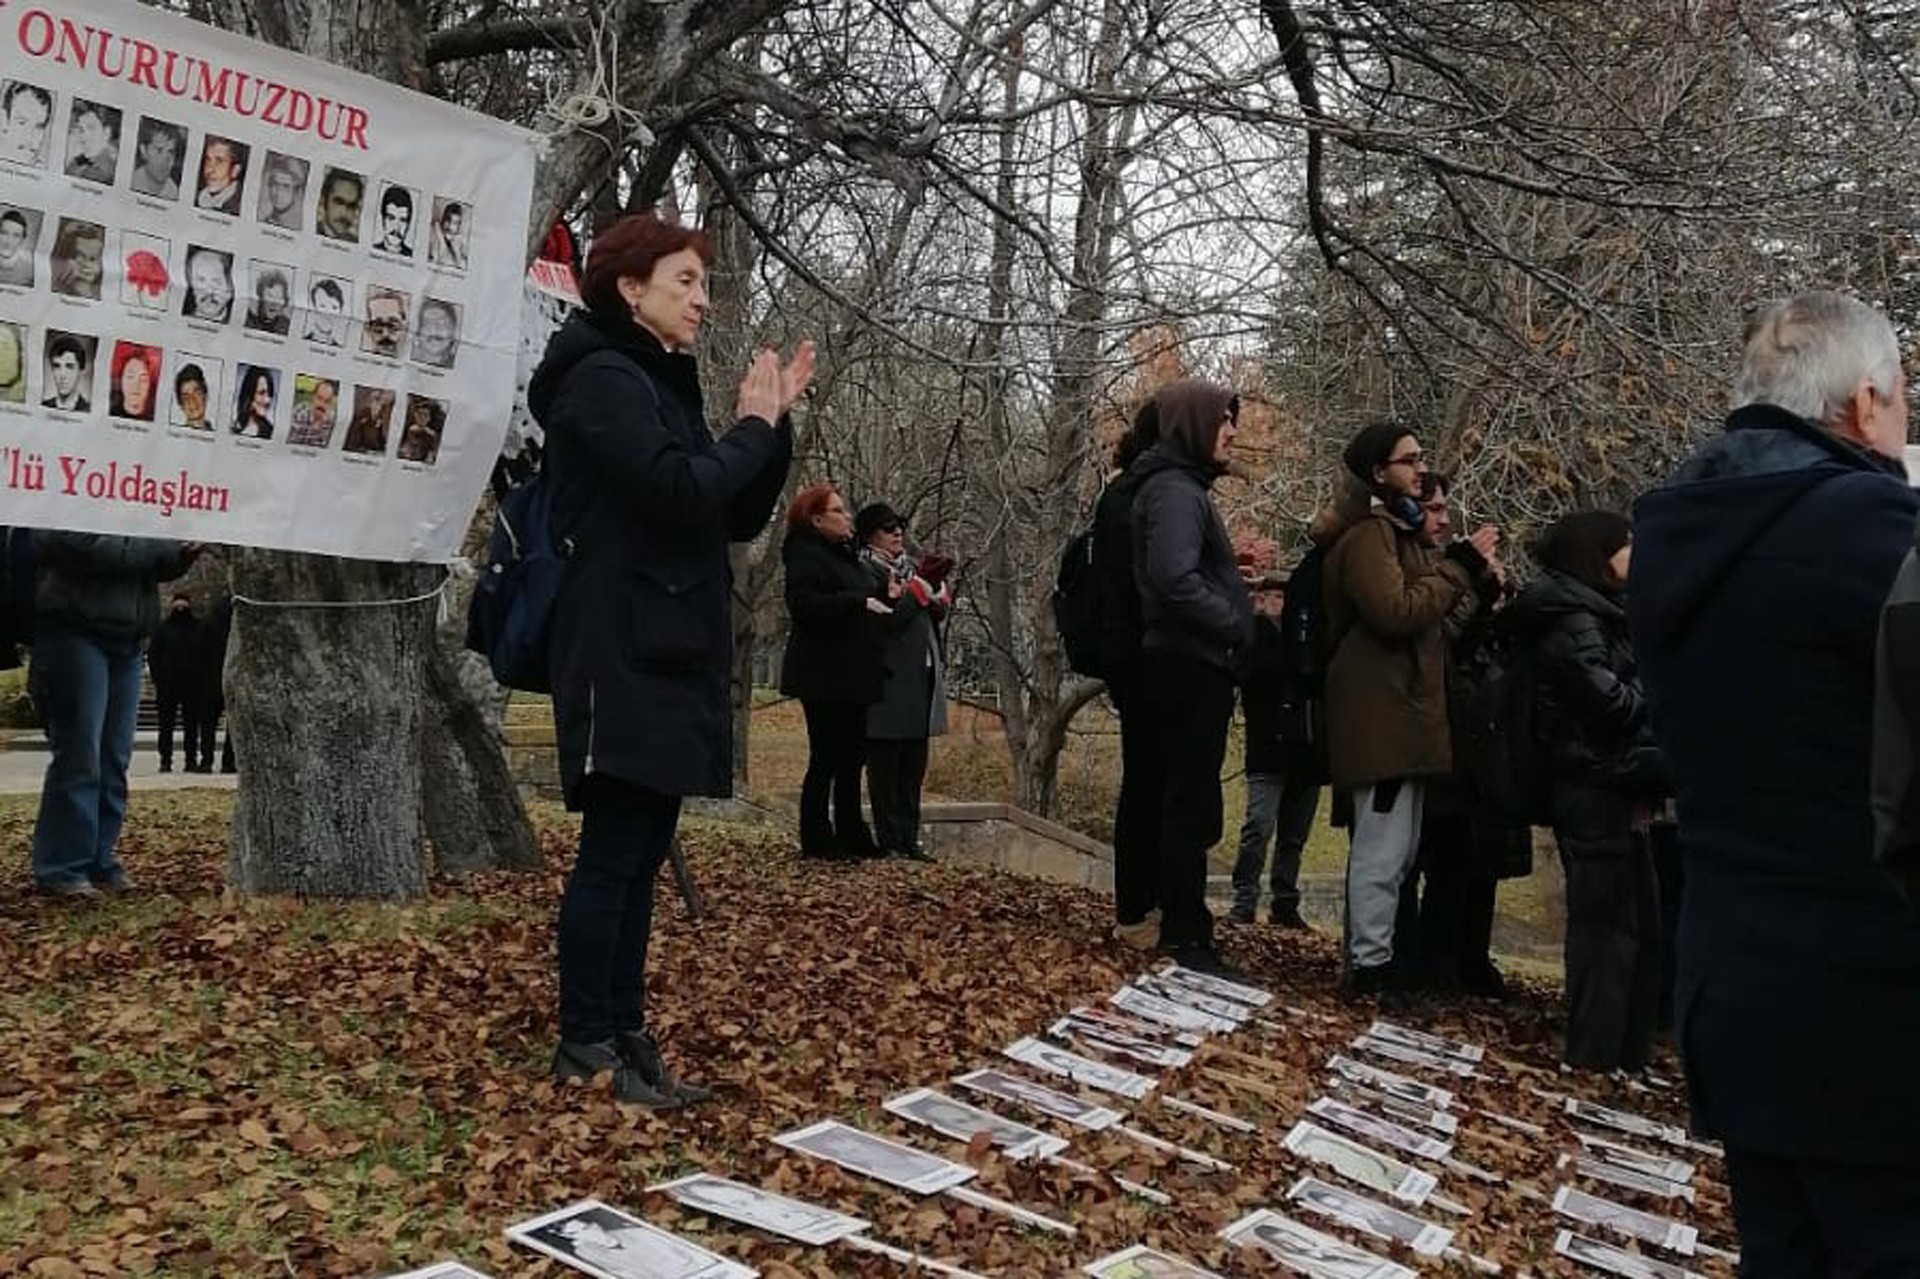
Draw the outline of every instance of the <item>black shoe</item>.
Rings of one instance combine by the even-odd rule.
[[[1390,965],[1381,965],[1373,967],[1350,969],[1342,981],[1341,993],[1349,999],[1367,999],[1380,997],[1392,988],[1394,975]]]
[[[1215,946],[1209,943],[1191,943],[1170,948],[1167,952],[1177,965],[1187,970],[1220,978],[1224,980],[1249,985],[1253,984],[1247,976],[1224,961]]]
[[[1311,931],[1311,927],[1301,914],[1297,904],[1283,908],[1278,908],[1271,911],[1269,919],[1273,926],[1290,931]]]
[[[657,1042],[647,1030],[641,1029],[618,1032],[614,1043],[620,1060],[637,1072],[650,1087],[672,1098],[676,1104],[684,1105],[704,1102],[712,1097],[712,1089],[707,1086],[688,1082],[675,1076],[665,1062]]]
[[[611,1076],[611,1091],[616,1100],[662,1110],[678,1108],[684,1103],[676,1096],[649,1083],[640,1071],[622,1058],[612,1040],[593,1043],[585,1043],[562,1040],[556,1051],[552,1068],[553,1077],[559,1084],[592,1083],[603,1073]]]
[[[1510,995],[1504,977],[1495,965],[1488,961],[1483,967],[1463,973],[1459,985],[1461,990],[1468,995],[1503,1003]]]
[[[170,761],[162,760],[158,767],[158,772],[164,774],[172,772],[172,766]],[[186,771],[192,771],[191,765],[188,765]]]
[[[1227,918],[1229,922],[1239,925],[1253,925],[1256,920],[1255,908],[1251,905],[1240,905],[1236,904],[1230,911]]]

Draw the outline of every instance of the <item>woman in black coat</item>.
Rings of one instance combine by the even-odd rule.
[[[1221,839],[1223,823],[1220,779],[1237,683],[1245,675],[1255,634],[1252,603],[1226,529],[1209,493],[1213,481],[1224,472],[1235,429],[1238,400],[1228,388],[1186,379],[1163,388],[1155,398],[1160,440],[1133,464],[1140,477],[1131,517],[1143,628],[1142,675],[1150,731],[1161,740],[1165,763],[1158,850],[1161,947],[1188,968],[1226,973],[1214,943],[1211,914],[1205,904],[1208,851]]]
[[[893,611],[888,601],[900,594],[897,582],[881,583],[860,559],[853,538],[853,520],[841,495],[827,484],[803,490],[790,505],[783,551],[786,605],[792,621],[782,666],[780,692],[801,700],[807,727],[809,756],[800,797],[801,856],[840,859],[877,856],[879,851],[861,812],[861,774],[865,759],[865,731],[868,708],[881,700],[885,679],[882,653],[875,621]]]
[[[731,578],[728,543],[750,539],[765,525],[783,485],[793,449],[787,410],[812,379],[813,349],[804,342],[784,369],[771,351],[757,354],[740,387],[733,428],[716,440],[707,428],[692,344],[705,311],[708,243],[702,234],[644,214],[616,222],[594,239],[582,283],[587,308],[556,332],[529,386],[529,407],[544,430],[546,482],[552,486],[553,538],[571,557],[551,618],[551,681],[560,770],[568,806],[583,813],[579,852],[561,904],[558,939],[561,1039],[552,1070],[561,1081],[582,1081],[610,1071],[616,1098],[659,1108],[704,1099],[708,1090],[674,1078],[644,1023],[644,970],[657,872],[674,839],[682,796],[729,794],[731,785]]]
[[[1544,573],[1515,602],[1510,623],[1530,635],[1537,685],[1535,731],[1549,761],[1553,825],[1565,872],[1567,920],[1565,950],[1568,1015],[1564,1056],[1568,1065],[1592,1070],[1639,1070],[1648,1066],[1657,1020],[1661,972],[1661,914],[1649,833],[1653,808],[1668,789],[1652,738],[1624,610],[1631,548],[1631,527],[1624,515],[1591,510],[1567,516],[1550,528],[1532,550]]]

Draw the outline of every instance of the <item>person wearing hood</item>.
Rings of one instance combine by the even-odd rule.
[[[194,614],[191,598],[183,592],[171,595],[166,615],[148,643],[147,662],[158,715],[158,738],[159,772],[172,772],[175,724],[182,724],[186,772],[195,772],[200,731],[200,703],[195,695],[194,678],[200,640],[201,624]]]
[[[1697,1129],[1723,1141],[1744,1275],[1920,1275],[1920,1017],[1920,917],[1876,860],[1872,778],[1876,627],[1920,512],[1900,461],[1907,436],[1907,399],[1900,344],[1886,317],[1855,298],[1820,290],[1770,305],[1749,331],[1726,426],[1634,507],[1634,577],[1627,610],[1656,738],[1674,777],[1685,883],[1678,937],[1676,1026]]]
[[[750,540],[766,525],[784,483],[793,447],[787,412],[812,380],[813,347],[804,341],[785,367],[771,350],[756,353],[739,387],[732,427],[716,439],[708,429],[692,345],[707,309],[706,270],[712,253],[705,235],[647,213],[622,218],[594,238],[581,285],[585,308],[557,330],[529,384],[529,408],[543,431],[555,543],[569,559],[551,617],[550,674],[560,772],[567,806],[582,813],[579,851],[563,895],[558,926],[560,1037],[552,1072],[563,1083],[609,1074],[616,1099],[662,1109],[701,1100],[708,1091],[674,1077],[646,1025],[642,994],[657,872],[674,839],[683,796],[730,794],[732,773],[730,542]]]
[[[863,562],[883,589],[898,584],[890,602],[892,613],[877,619],[885,681],[882,699],[868,709],[865,728],[868,790],[876,839],[883,854],[927,861],[920,848],[921,798],[928,764],[929,738],[947,732],[947,692],[939,629],[951,606],[952,594],[943,572],[953,561],[930,555],[917,562],[906,553],[906,519],[884,501],[863,506],[855,518],[855,536]]]
[[[1133,557],[1142,618],[1142,681],[1151,730],[1160,737],[1165,763],[1158,841],[1159,946],[1184,966],[1206,972],[1227,972],[1215,946],[1212,916],[1205,903],[1209,851],[1223,836],[1223,811],[1220,780],[1237,683],[1244,676],[1255,634],[1252,604],[1230,537],[1209,493],[1215,478],[1225,473],[1236,430],[1238,398],[1227,388],[1197,380],[1178,380],[1155,396],[1159,441],[1135,462],[1140,484],[1131,511]]]
[[[807,729],[808,761],[801,788],[799,822],[802,857],[841,860],[880,856],[881,851],[861,812],[861,788],[868,710],[883,697],[887,676],[876,622],[893,616],[904,589],[898,580],[876,581],[855,547],[853,518],[839,492],[824,483],[801,491],[789,506],[783,548],[786,603],[791,623],[781,669],[779,691],[801,701]]]
[[[1312,536],[1325,551],[1324,594],[1329,648],[1325,692],[1332,787],[1352,812],[1346,892],[1346,986],[1356,996],[1382,995],[1401,979],[1392,961],[1401,887],[1417,853],[1426,782],[1453,774],[1447,698],[1448,668],[1446,622],[1471,591],[1498,592],[1497,531],[1488,526],[1432,555],[1420,537],[1424,516],[1419,495],[1426,462],[1417,436],[1398,422],[1382,421],[1365,426],[1346,447],[1341,458],[1352,483],[1338,503],[1316,519]]]
[[[1548,756],[1551,815],[1566,882],[1565,972],[1567,1011],[1563,1059],[1571,1068],[1639,1072],[1648,1066],[1657,1024],[1662,970],[1660,901],[1651,845],[1652,809],[1668,789],[1652,740],[1634,651],[1628,634],[1625,599],[1633,542],[1630,521],[1617,513],[1597,510],[1572,513],[1550,527],[1531,550],[1543,572],[1509,608],[1505,623],[1530,646],[1537,686],[1535,729]]]

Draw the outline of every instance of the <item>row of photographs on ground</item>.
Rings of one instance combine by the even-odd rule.
[[[375,458],[391,455],[400,461],[430,466],[437,460],[448,422],[449,400],[410,392],[396,432],[394,417],[400,396],[392,387],[375,384],[352,384],[350,405],[341,378],[295,370],[290,384],[284,369],[264,364],[234,362],[229,382],[227,361],[213,356],[128,340],[115,340],[105,358],[108,374],[107,400],[101,406],[96,385],[102,355],[100,338],[52,329],[45,336],[35,382],[29,375],[27,326],[0,322],[0,405],[36,405],[56,416],[86,417],[103,407],[108,418],[134,427],[164,423],[181,431],[229,435],[261,442],[279,439],[296,449],[328,450],[338,434],[341,452]]]
[[[465,271],[469,261],[474,209],[466,196],[427,193],[402,181],[376,179],[346,166],[316,166],[308,159],[209,131],[195,136],[185,124],[150,114],[133,119],[127,110],[112,103],[74,96],[62,105],[59,94],[39,84],[13,78],[0,84],[0,162],[22,172],[56,171],[90,189],[120,187],[155,205],[176,205],[186,192],[194,209],[226,220],[248,217],[266,229],[297,234],[308,230],[332,243],[359,245],[400,260],[423,255],[432,265],[450,271]],[[377,218],[365,223],[368,191],[378,192]],[[64,128],[54,124],[65,105]],[[122,161],[128,149],[134,151],[131,164]]]
[[[1407,1211],[1430,1202],[1464,1216],[1468,1209],[1436,1193],[1437,1177],[1338,1132],[1332,1126],[1486,1180],[1501,1179],[1451,1157],[1459,1125],[1453,1092],[1338,1053],[1329,1062],[1331,1096],[1319,1098],[1285,1139],[1290,1153],[1405,1206],[1394,1206],[1315,1176],[1302,1177],[1287,1195],[1290,1205],[1375,1238],[1403,1244],[1422,1257],[1464,1259],[1492,1274],[1500,1267],[1452,1248],[1454,1233]],[[1260,1016],[1269,993],[1174,967],[1141,978],[1099,1007],[1076,1008],[1048,1029],[1053,1039],[1162,1068],[1183,1067],[1207,1035],[1233,1031],[1253,1020],[1284,1033],[1285,1027]],[[509,1229],[510,1239],[601,1279],[733,1279],[757,1272],[598,1201],[588,1199]],[[775,1142],[919,1195],[942,1194],[1071,1237],[1074,1226],[969,1190],[974,1168],[829,1119],[782,1135]],[[870,1239],[867,1221],[725,1179],[701,1174],[653,1187],[683,1205],[811,1245],[837,1243],[957,1277],[975,1273]],[[1563,1099],[1569,1118],[1616,1134],[1612,1138],[1581,1132],[1580,1167],[1636,1188],[1678,1189],[1691,1199],[1692,1164],[1620,1141],[1629,1135],[1693,1147],[1680,1129],[1569,1097]],[[1236,1246],[1256,1248],[1310,1279],[1413,1279],[1413,1271],[1273,1210],[1263,1208],[1225,1227],[1220,1236]],[[917,1089],[885,1102],[887,1111],[963,1142],[983,1137],[1015,1159],[1037,1158],[1092,1172],[1064,1155],[1065,1140],[931,1089]],[[957,1077],[959,1087],[1086,1129],[1116,1132],[1208,1167],[1231,1171],[1233,1165],[1134,1128],[1120,1111],[990,1067]],[[1570,1221],[1687,1255],[1705,1251],[1694,1228],[1566,1186],[1554,1195],[1553,1210]],[[1132,1102],[1156,1089],[1155,1078],[1030,1037],[1002,1050],[1023,1065]],[[1484,1050],[1378,1020],[1352,1044],[1360,1052],[1416,1067],[1472,1077]],[[1562,1255],[1627,1279],[1683,1279],[1689,1272],[1614,1244],[1563,1229],[1555,1243]],[[1086,1264],[1081,1272],[1102,1279],[1221,1279],[1190,1260],[1137,1246]],[[1254,1124],[1161,1092],[1160,1103],[1234,1131],[1257,1131]],[[449,1261],[400,1279],[474,1279],[481,1273]],[[1115,1177],[1121,1189],[1168,1205],[1165,1193]],[[1546,1137],[1541,1127],[1483,1110],[1502,1122]]]
[[[422,293],[416,309],[414,292],[391,283],[360,283],[328,265],[301,271],[290,263],[266,256],[242,260],[226,249],[135,230],[118,231],[84,219],[61,217],[53,241],[46,274],[52,292],[69,306],[96,303],[115,296],[132,315],[149,318],[175,313],[200,330],[214,332],[238,319],[244,334],[263,339],[297,338],[320,347],[349,350],[438,369],[452,368],[459,356],[465,305],[454,299]],[[36,250],[42,217],[38,210],[0,204],[0,294],[33,289],[42,276]]]

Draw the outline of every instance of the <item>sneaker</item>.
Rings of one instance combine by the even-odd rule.
[[[135,885],[124,869],[116,869],[109,874],[92,880],[92,885],[100,892],[111,895],[124,895],[134,891]]]
[[[683,1105],[706,1101],[712,1097],[712,1088],[678,1078],[667,1065],[657,1042],[645,1028],[618,1032],[614,1041],[617,1054],[623,1063],[637,1071],[646,1083]]]
[[[1250,904],[1243,905],[1236,903],[1231,909],[1227,917],[1229,922],[1239,925],[1253,925],[1256,920],[1255,908]]]
[[[555,1052],[552,1068],[554,1081],[564,1084],[594,1084],[603,1073],[609,1076],[611,1091],[616,1100],[659,1110],[675,1109],[683,1104],[677,1097],[648,1083],[639,1070],[622,1059],[613,1040],[586,1043],[562,1040]]]
[[[1111,935],[1113,939],[1133,949],[1150,950],[1157,948],[1160,937],[1160,912],[1156,909],[1151,911],[1139,922],[1131,924],[1117,922],[1113,927]]]
[[[103,895],[93,883],[83,878],[75,880],[36,880],[36,891],[45,896],[72,901],[91,901],[100,899]]]

